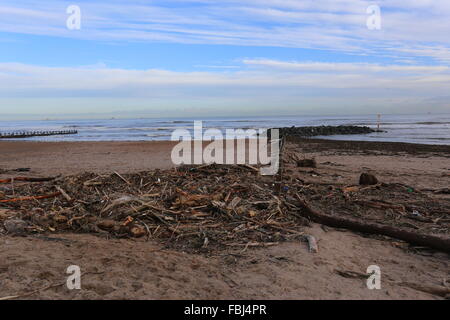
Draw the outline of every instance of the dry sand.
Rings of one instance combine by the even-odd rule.
[[[448,255],[428,250],[413,250],[395,241],[314,225],[305,231],[318,238],[319,253],[309,253],[304,242],[290,242],[267,248],[251,249],[232,254],[221,252],[211,256],[205,256],[164,249],[161,243],[130,240],[104,239],[93,235],[57,234],[51,237],[65,240],[56,241],[44,238],[0,236],[0,297],[25,293],[65,281],[67,267],[72,264],[80,265],[82,272],[101,272],[82,276],[82,290],[70,291],[64,286],[50,288],[26,297],[30,299],[283,299],[441,299],[441,297],[400,285],[403,281],[428,285],[445,285],[449,278],[450,262]],[[301,140],[298,145],[289,145],[306,156],[315,156],[319,165],[318,169],[303,169],[296,173],[304,180],[329,183],[354,184],[362,171],[373,171],[382,181],[405,183],[424,190],[450,187],[450,147],[437,147],[402,144],[360,143],[314,140]],[[83,171],[106,172],[130,172],[156,168],[167,168],[171,166],[170,156],[171,142],[98,142],[60,143],[0,142],[0,169],[30,167],[31,171],[22,175],[37,176],[78,173]],[[364,279],[342,277],[338,271],[364,273],[369,265],[379,265],[382,273],[382,290],[368,290]],[[19,174],[8,172],[0,176],[7,177]]]

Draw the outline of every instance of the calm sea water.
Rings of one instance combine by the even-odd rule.
[[[169,140],[173,130],[179,128],[193,130],[193,120],[203,120],[203,128],[217,128],[223,130],[229,128],[239,129],[302,126],[337,125],[358,125],[376,128],[377,122],[377,115],[367,116],[301,116],[279,117],[239,118],[168,119],[120,119],[98,120],[53,120],[31,121],[0,121],[0,132],[4,132],[28,130],[52,130],[75,129],[79,131],[78,135],[34,137],[24,139],[31,141],[135,141],[158,140]],[[387,131],[383,133],[375,133],[363,135],[328,136],[327,139],[350,140],[381,141],[406,142],[428,144],[437,144],[450,145],[450,114],[428,114],[426,115],[382,115],[381,122],[381,129]]]

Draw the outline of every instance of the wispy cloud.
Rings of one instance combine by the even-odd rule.
[[[355,54],[365,54],[391,56],[400,59],[430,58],[445,64],[450,64],[450,39],[447,34],[450,29],[450,5],[448,0],[416,0],[412,1],[386,0],[369,1],[361,0],[249,0],[244,2],[232,0],[217,1],[201,0],[194,1],[158,0],[150,2],[137,0],[119,1],[78,0],[69,2],[65,1],[35,0],[3,0],[0,6],[0,31],[79,38],[103,41],[137,41],[220,44],[251,46],[275,46],[301,48],[324,49]],[[70,31],[65,28],[66,8],[70,4],[80,5],[82,12],[82,30]],[[382,10],[382,29],[378,31],[366,29],[367,7],[372,4],[378,4]]]
[[[263,59],[243,60],[244,64],[258,67],[242,70],[222,72],[177,72],[166,70],[153,69],[147,70],[133,70],[108,68],[102,65],[97,65],[75,68],[64,68],[46,67],[13,63],[0,63],[0,79],[2,83],[0,91],[4,95],[12,95],[16,92],[49,90],[50,93],[59,90],[83,90],[87,92],[95,90],[111,90],[111,95],[118,88],[127,88],[131,90],[144,89],[142,96],[153,94],[146,89],[154,87],[197,86],[201,88],[218,87],[264,87],[277,88],[286,86],[324,88],[334,89],[339,88],[361,88],[376,89],[388,84],[391,89],[396,88],[431,90],[441,90],[450,84],[450,68],[445,66],[425,66],[383,65],[363,63],[329,63],[307,62],[291,62]],[[423,87],[424,82],[430,83],[434,82],[441,87]]]
[[[108,51],[100,51],[81,62],[66,63],[60,59],[52,66],[87,64],[80,67],[47,67],[39,55],[25,63],[0,63],[0,113],[6,110],[17,110],[24,113],[40,110],[52,110],[62,113],[121,110],[170,110],[176,108],[216,112],[291,113],[413,112],[426,110],[447,111],[450,106],[445,94],[450,86],[450,0],[378,0],[374,1],[358,0],[222,0],[153,0],[106,1],[94,0],[55,1],[51,0],[3,0],[0,4],[0,31],[11,33],[1,41],[3,47],[14,46],[15,34],[26,34],[54,36],[49,43],[58,47],[60,38],[91,40],[95,44],[125,43],[128,49],[129,42],[234,45],[229,54],[216,57],[217,50],[228,50],[223,46],[207,46],[210,51],[203,53],[200,46],[175,46],[192,49],[188,54],[200,57],[188,60],[189,66],[178,67],[163,57],[151,64],[139,63],[134,70],[127,68],[131,54],[110,55]],[[378,3],[382,11],[382,30],[367,30],[367,6]],[[66,25],[66,8],[73,4],[80,6],[82,17],[81,30],[67,30]],[[290,49],[274,49],[266,47],[281,47],[329,50],[318,59],[308,50],[299,50],[299,60],[288,60],[281,52],[298,52]],[[96,62],[120,59],[115,69]],[[265,46],[257,49],[241,50],[245,46]],[[152,70],[140,66],[156,65]],[[251,57],[242,52],[253,52]]]
[[[35,105],[39,99],[50,99],[45,110],[56,108],[60,113],[73,111],[73,104],[66,104],[64,99],[76,99],[79,111],[100,110],[103,104],[105,111],[119,107],[116,103],[131,108],[145,107],[151,110],[165,110],[167,106],[172,107],[192,106],[205,107],[205,112],[214,111],[214,106],[226,107],[228,111],[256,110],[260,113],[286,108],[286,112],[301,112],[317,106],[316,114],[330,111],[347,113],[357,110],[383,110],[391,112],[408,112],[423,110],[423,103],[440,97],[450,85],[450,71],[448,67],[430,66],[416,66],[338,63],[294,62],[261,59],[243,61],[248,68],[234,71],[196,72],[177,72],[166,70],[132,70],[107,68],[103,66],[95,66],[75,68],[54,68],[13,63],[0,63],[0,93],[4,106],[7,102],[18,106],[20,110],[30,110],[23,106],[32,98]],[[434,106],[435,110],[445,111],[449,104],[441,99]],[[69,110],[64,110],[64,106],[69,106]]]
[[[334,63],[312,62],[278,61],[280,60],[262,59],[244,59],[242,63],[249,65],[276,69],[281,70],[297,72],[317,71],[332,72],[370,72],[375,73],[398,72],[402,72],[402,75],[413,74],[425,74],[429,75],[435,73],[444,73],[450,71],[450,67],[446,66],[434,66],[412,65],[385,65],[366,63]]]

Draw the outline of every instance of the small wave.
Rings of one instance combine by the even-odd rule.
[[[161,124],[181,124],[192,123],[195,121],[191,120],[193,121],[181,120],[176,120],[172,121],[156,121],[156,123]]]
[[[450,140],[450,138],[444,137],[416,137],[413,139],[420,140],[434,140],[443,141]]]
[[[150,131],[154,130],[154,128],[146,127],[143,127],[139,128],[118,128],[119,130],[130,131]]]
[[[428,122],[417,122],[412,124],[416,124],[427,125],[444,124],[450,124],[450,122],[434,122],[430,121]]]
[[[66,126],[62,126],[62,128],[104,128],[108,126],[100,125],[64,125]]]
[[[170,135],[166,134],[148,134],[144,136],[151,137],[170,137]]]
[[[239,123],[243,122],[241,123],[252,122],[267,122],[267,120],[207,120],[205,121],[218,122],[234,122]]]
[[[168,131],[178,129],[192,129],[192,127],[182,126],[175,126],[173,127],[161,127],[151,128],[152,131]]]

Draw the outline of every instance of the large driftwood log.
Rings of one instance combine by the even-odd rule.
[[[450,253],[450,238],[444,238],[436,236],[415,233],[398,228],[374,223],[361,222],[353,219],[328,215],[311,208],[304,199],[303,199],[297,194],[298,203],[303,210],[302,215],[315,222],[326,225],[331,227],[344,228],[354,231],[373,234],[383,235],[402,240],[414,245],[430,247],[431,248]]]
[[[402,282],[398,285],[404,286],[420,291],[440,296],[445,297],[450,294],[450,288],[434,285],[430,285],[418,283]]]

